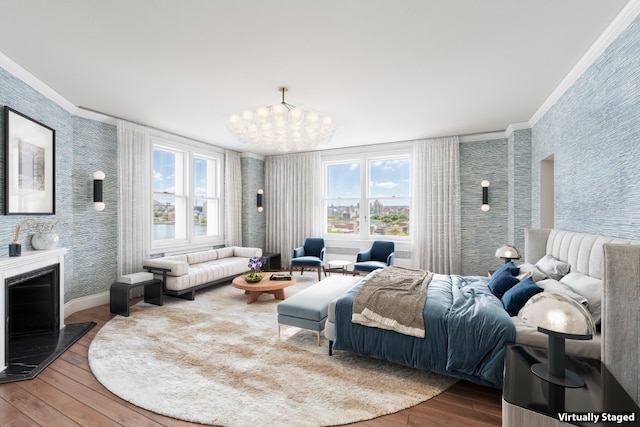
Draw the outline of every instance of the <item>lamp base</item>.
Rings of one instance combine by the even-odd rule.
[[[530,367],[531,372],[540,378],[550,383],[570,388],[579,388],[585,385],[584,379],[577,374],[567,369],[564,370],[564,377],[552,375],[549,371],[549,364],[543,363],[535,363]]]

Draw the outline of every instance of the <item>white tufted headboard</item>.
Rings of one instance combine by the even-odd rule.
[[[602,324],[601,328],[602,336],[601,359],[638,405],[640,404],[640,241],[621,239],[590,234],[551,229],[525,229],[525,262],[535,263],[547,253],[570,264],[570,271],[576,271],[603,280]]]

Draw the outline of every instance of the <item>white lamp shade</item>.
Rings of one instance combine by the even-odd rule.
[[[521,258],[521,254],[519,250],[514,246],[508,245],[505,244],[497,249],[495,255],[497,257],[508,259],[517,259]]]
[[[93,175],[94,180],[104,180],[105,178],[105,173],[101,171],[95,171]]]
[[[567,297],[562,294],[550,292],[544,292],[536,295],[529,300],[521,310],[518,315],[524,322],[532,326],[536,326],[559,333],[579,335],[593,335],[596,330],[595,323],[591,315],[585,307],[571,298]]]

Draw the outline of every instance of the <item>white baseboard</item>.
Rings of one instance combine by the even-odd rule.
[[[108,291],[102,293],[83,297],[77,298],[65,303],[64,308],[64,317],[66,318],[76,312],[83,310],[110,303],[110,294]]]

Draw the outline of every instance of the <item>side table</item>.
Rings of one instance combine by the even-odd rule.
[[[263,255],[266,259],[266,267],[265,271],[279,271],[282,269],[281,262],[281,254],[279,253],[264,253]]]
[[[331,261],[327,261],[328,267],[325,271],[329,273],[334,272],[339,272],[346,276],[347,272],[347,267],[352,264],[352,261],[342,260],[333,260]]]
[[[160,306],[163,306],[163,281],[156,279],[130,284],[121,282],[115,282],[111,285],[110,292],[110,312],[127,317],[129,316],[129,301],[131,297],[131,291],[136,288],[140,287],[144,287],[144,302]]]
[[[635,426],[640,420],[640,410],[633,400],[600,360],[565,355],[566,368],[580,375],[585,381],[585,386],[578,388],[570,388],[549,383],[532,373],[530,368],[535,362],[547,363],[547,349],[532,347],[516,344],[511,344],[506,347],[502,410],[502,427],[550,427],[575,425],[580,426]]]

